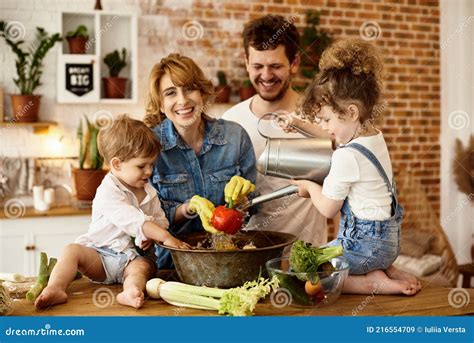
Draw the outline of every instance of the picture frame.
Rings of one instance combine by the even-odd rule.
[[[58,102],[63,103],[89,103],[98,102],[100,97],[100,77],[98,67],[98,60],[97,56],[91,55],[78,55],[64,55],[59,57],[58,66]]]

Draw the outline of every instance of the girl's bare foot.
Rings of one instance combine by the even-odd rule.
[[[421,284],[419,280],[414,276],[408,273],[404,272],[399,269],[398,269],[392,265],[385,271],[388,276],[392,279],[400,280],[409,282],[412,288],[414,288],[418,291],[422,290],[421,289]]]
[[[414,295],[418,290],[407,281],[392,279],[387,276],[383,270],[376,270],[363,275],[349,275],[344,284],[343,291],[345,293],[360,294],[397,294]]]
[[[144,293],[139,288],[135,287],[130,289],[125,289],[120,293],[117,296],[117,301],[118,303],[126,306],[130,306],[138,309],[139,308],[143,305],[144,301]]]
[[[47,286],[41,293],[38,297],[35,302],[35,307],[38,309],[44,309],[50,306],[67,302],[67,298],[68,298],[67,294],[64,290],[50,286]]]

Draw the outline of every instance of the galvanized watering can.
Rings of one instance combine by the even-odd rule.
[[[265,117],[272,116],[278,116],[278,113],[265,113],[259,120],[258,130],[259,134],[267,140],[265,149],[257,161],[257,171],[264,175],[268,175],[281,178],[290,179],[301,179],[310,180],[321,184],[329,172],[333,150],[333,145],[331,139],[316,138],[303,130],[294,126],[291,127],[308,138],[276,138],[268,137],[260,131],[260,123]],[[243,209],[268,201],[280,198],[298,192],[298,186],[290,185],[268,194],[257,197],[245,204],[240,205],[238,209]]]

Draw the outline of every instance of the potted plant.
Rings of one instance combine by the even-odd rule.
[[[224,72],[222,71],[218,71],[217,74],[218,81],[218,85],[215,89],[215,96],[216,94],[215,102],[218,103],[228,103],[230,98],[231,88],[228,86],[226,76]]]
[[[322,30],[318,30],[318,26],[320,22],[320,12],[316,11],[308,10],[306,14],[306,19],[307,25],[304,29],[301,39],[301,53],[300,51],[301,58],[301,74],[306,78],[313,79],[314,75],[319,71],[319,60],[322,53],[331,43],[332,40],[326,32]]]
[[[127,65],[126,58],[126,49],[123,47],[121,56],[118,50],[114,50],[114,51],[106,55],[103,60],[109,69],[109,77],[103,77],[104,85],[104,92],[106,98],[124,98],[125,96],[127,82],[128,78],[123,78],[118,76],[121,70]]]
[[[69,46],[69,54],[86,54],[86,44],[89,38],[88,33],[87,27],[83,25],[79,25],[74,31],[69,31],[66,36]]]
[[[49,50],[54,46],[56,42],[63,40],[59,33],[49,34],[41,27],[37,27],[36,39],[34,43],[30,44],[27,51],[23,50],[23,40],[16,40],[11,38],[8,32],[8,23],[0,20],[0,35],[11,48],[17,57],[16,62],[16,66],[17,78],[13,80],[15,84],[20,90],[20,94],[11,94],[13,115],[13,120],[17,122],[36,122],[38,119],[38,115],[40,103],[40,95],[34,95],[33,92],[41,85],[40,81],[44,66],[42,62]]]
[[[107,173],[107,171],[102,169],[103,163],[103,158],[100,154],[98,148],[97,139],[100,128],[96,123],[91,123],[88,118],[84,116],[86,124],[86,130],[83,129],[83,120],[80,121],[77,132],[77,137],[79,140],[79,169],[73,169],[74,180],[76,191],[76,196],[78,200],[92,201],[98,187]]]
[[[244,80],[240,88],[239,89],[239,93],[240,101],[243,101],[250,98],[251,97],[256,94],[256,92],[250,80],[249,79],[245,79],[247,80]]]

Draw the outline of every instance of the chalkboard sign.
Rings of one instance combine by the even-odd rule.
[[[94,82],[93,81],[93,63],[86,64],[72,63],[66,63],[65,68],[65,81],[66,89],[74,94],[78,96],[82,96],[92,91]]]

